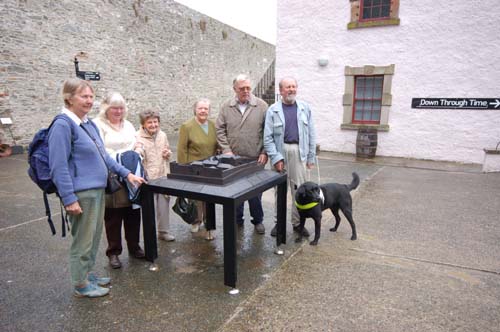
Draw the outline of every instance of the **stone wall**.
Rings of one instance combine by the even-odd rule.
[[[76,54],[79,59],[80,70],[100,72],[101,80],[93,82],[98,102],[108,91],[119,91],[127,99],[129,110],[129,120],[138,125],[138,112],[150,106],[160,109],[162,129],[171,134],[176,132],[180,124],[192,116],[192,104],[198,97],[207,97],[213,101],[213,118],[221,102],[232,95],[231,83],[234,76],[240,72],[248,74],[256,84],[276,55],[274,46],[192,10],[171,0],[1,0],[0,8],[0,117],[11,117],[14,123],[12,130],[18,144],[27,145],[35,131],[49,124],[53,116],[58,113],[62,105],[61,90],[62,82],[67,78],[75,76],[74,59]],[[0,133],[10,142],[10,134],[0,127]],[[97,101],[91,117],[96,115],[98,107]]]

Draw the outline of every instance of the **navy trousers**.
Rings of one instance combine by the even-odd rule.
[[[259,195],[249,200],[248,201],[250,212],[252,218],[251,223],[255,225],[263,222],[263,217],[264,215],[262,205],[262,194]],[[244,215],[244,202],[237,207],[236,216],[236,220],[239,225],[242,225],[244,221],[243,217]]]

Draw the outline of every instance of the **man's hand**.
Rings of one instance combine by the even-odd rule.
[[[65,207],[66,212],[71,215],[78,215],[82,213],[83,212],[80,206],[78,201],[76,201],[66,206]]]
[[[307,170],[308,169],[313,169],[315,165],[314,163],[308,163],[310,162],[306,163]]]
[[[267,154],[263,153],[261,153],[258,158],[258,163],[262,164],[266,164],[268,159],[268,158]]]
[[[279,172],[282,172],[284,169],[284,162],[285,161],[282,160],[278,161],[278,162],[274,164],[275,169]]]

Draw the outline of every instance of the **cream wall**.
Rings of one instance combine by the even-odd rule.
[[[342,99],[345,81],[344,70],[346,65],[356,67],[367,65],[384,66],[395,64],[395,72],[392,82],[392,104],[389,114],[389,132],[379,132],[377,155],[453,161],[469,163],[482,163],[484,158],[483,148],[493,148],[500,139],[500,111],[411,109],[411,99],[418,97],[466,97],[491,98],[500,97],[500,26],[498,22],[500,8],[496,0],[470,1],[445,2],[429,0],[409,1],[401,0],[399,12],[400,25],[348,30],[347,25],[350,20],[350,0],[318,0],[314,1],[280,0],[278,4],[278,35],[276,49],[276,79],[290,75],[297,78],[299,85],[299,97],[309,102],[313,108],[319,144],[322,150],[355,153],[356,130],[340,130],[343,114]],[[328,67],[320,67],[316,61],[321,56],[329,59]]]

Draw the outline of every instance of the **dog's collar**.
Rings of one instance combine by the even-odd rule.
[[[296,200],[295,203],[294,201],[296,207],[301,210],[308,210],[318,205],[320,203],[318,202],[313,202],[306,204],[303,205],[298,203]]]

